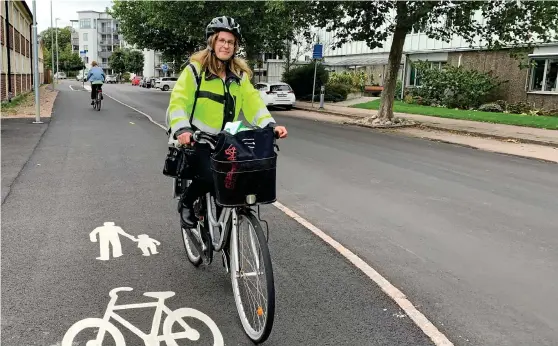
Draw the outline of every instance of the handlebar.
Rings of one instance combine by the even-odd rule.
[[[210,149],[215,150],[217,143],[216,135],[214,135],[198,130],[192,134],[192,141],[198,143],[203,144],[207,144],[212,148]],[[278,148],[277,144],[276,143],[277,139],[279,139],[279,135],[276,133],[274,133],[274,146]],[[178,145],[178,141],[174,140],[173,143]]]

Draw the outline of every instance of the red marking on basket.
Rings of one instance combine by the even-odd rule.
[[[225,183],[225,188],[230,189],[234,189],[235,185],[234,173],[236,170],[236,165],[234,162],[231,167],[231,171],[229,171],[226,175],[224,183]],[[227,160],[231,161],[235,161],[236,159],[236,147],[235,147],[231,144],[228,149],[225,150],[225,154],[227,155]]]

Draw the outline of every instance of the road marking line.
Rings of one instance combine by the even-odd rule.
[[[167,131],[167,128],[164,126],[153,120],[153,118],[149,115],[127,104],[120,101],[109,95],[105,94],[105,95],[119,103],[130,108],[135,111],[145,116],[149,119],[149,121],[158,126],[164,130]]]
[[[77,91],[73,89],[71,84],[70,86],[69,84],[69,88],[73,91]]]
[[[87,91],[91,91],[91,86],[89,85],[85,85],[83,86]]]
[[[436,346],[453,346],[454,344],[442,333],[419,311],[414,306],[399,289],[394,286],[380,274],[363,260],[331,237],[287,207],[277,201],[273,205],[290,217],[291,217],[335,249],[352,263],[379,286],[388,296],[396,302],[415,323],[433,342]],[[156,122],[147,114],[112,97],[107,95],[108,97],[130,108],[147,117],[153,123],[157,125],[166,131],[167,128]]]
[[[437,346],[449,346],[454,344],[442,333],[420,312],[413,305],[399,289],[394,286],[386,279],[363,260],[331,237],[287,207],[277,201],[273,205],[298,222],[335,249],[371,279],[390,297],[396,302],[415,323]]]

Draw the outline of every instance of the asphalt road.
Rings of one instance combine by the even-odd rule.
[[[207,269],[196,269],[187,261],[181,240],[175,202],[171,198],[171,180],[161,174],[166,148],[166,134],[142,115],[106,97],[101,112],[93,111],[89,104],[89,95],[76,85],[72,91],[64,81],[54,107],[55,114],[41,140],[17,179],[2,206],[2,305],[1,309],[2,345],[59,345],[64,335],[75,322],[88,318],[102,318],[109,301],[109,291],[119,287],[132,287],[133,292],[119,292],[118,305],[153,301],[141,294],[145,292],[171,291],[177,294],[165,302],[170,309],[186,307],[201,311],[215,322],[228,345],[249,345],[238,320],[229,279],[218,259]],[[274,265],[277,291],[277,310],[274,329],[267,345],[432,345],[431,341],[379,288],[333,249],[274,207],[263,207],[263,217],[269,221],[271,232],[270,247]],[[106,222],[113,222],[131,236],[145,234],[159,242],[157,255],[143,256],[136,243],[120,236],[123,256],[100,261],[100,243],[91,241],[92,232]],[[123,310],[121,315],[146,333],[151,325],[153,310]],[[212,337],[207,327],[190,319],[185,320],[201,333],[200,340],[180,345],[212,345]],[[149,104],[143,109],[152,111],[163,104],[155,102],[156,97],[135,89],[137,102]],[[141,345],[140,339],[114,321],[115,326],[123,333],[128,345]],[[292,142],[285,145],[284,154],[296,155]],[[108,85],[105,92],[116,97],[118,87]],[[286,196],[285,181],[282,177],[281,194]],[[81,337],[76,345],[85,345]]]
[[[277,120],[288,126],[290,137],[281,146],[278,181],[280,200],[359,255],[403,291],[422,312],[456,344],[489,345],[558,345],[558,214],[558,165],[420,139],[371,131],[367,129],[328,124],[296,118],[297,111],[273,111]],[[111,85],[106,88],[114,97],[148,114],[163,124],[170,93],[122,85]]]

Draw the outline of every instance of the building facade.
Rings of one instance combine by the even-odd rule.
[[[461,37],[455,36],[448,42],[428,38],[425,33],[413,32],[407,35],[404,47],[399,76],[406,88],[420,87],[420,79],[412,63],[419,60],[431,62],[431,67],[440,68],[447,64],[455,65],[490,73],[502,81],[508,81],[497,90],[498,97],[510,102],[524,101],[533,104],[538,108],[558,109],[558,41],[542,45],[530,51],[529,58],[534,67],[521,69],[518,61],[511,58],[508,50],[492,51],[485,50],[486,46],[480,41],[475,42],[473,48]],[[336,41],[335,33],[317,27],[314,31],[324,47],[324,64],[329,71],[365,70],[369,78],[368,83],[383,85],[388,69],[388,59],[392,41],[390,36],[381,47],[370,49],[363,41],[347,43],[335,50],[329,47]],[[268,66],[267,77],[271,81],[279,81],[283,71],[284,61],[267,59],[263,66]],[[296,56],[290,58],[302,62],[311,60],[312,51],[308,50]],[[293,47],[292,52],[300,52],[300,47]],[[482,16],[479,12],[476,19],[483,21]]]
[[[87,67],[93,61],[97,61],[98,65],[111,74],[110,67],[108,61],[114,50],[125,47],[126,45],[119,31],[119,24],[117,20],[113,19],[107,11],[103,12],[93,11],[78,11],[78,18],[75,30],[72,34],[72,48],[78,48],[78,52],[85,51],[84,63]]]
[[[32,13],[25,1],[20,0],[14,1],[1,0],[0,5],[0,11],[1,23],[0,27],[1,45],[2,52],[0,61],[1,69],[0,81],[1,89],[0,93],[2,101],[13,99],[12,98],[32,90],[33,86],[33,65],[32,42],[32,26],[33,20]],[[39,56],[41,60],[42,51]]]

